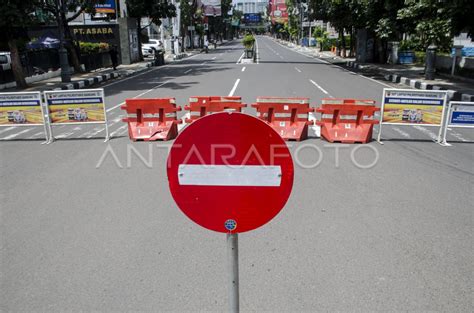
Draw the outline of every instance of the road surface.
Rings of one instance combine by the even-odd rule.
[[[133,143],[129,140],[120,105],[126,98],[176,97],[178,104],[184,105],[191,95],[237,95],[250,104],[259,96],[310,97],[312,106],[319,106],[322,97],[342,97],[381,100],[383,88],[395,86],[365,78],[342,68],[289,49],[266,37],[258,37],[258,64],[236,64],[242,53],[241,44],[236,41],[165,67],[155,68],[141,74],[103,85],[112,140],[103,143],[104,130],[101,126],[58,126],[53,129],[58,141],[42,146],[42,128],[0,128],[1,204],[1,287],[0,310],[16,312],[167,311],[223,311],[227,309],[226,258],[225,235],[204,230],[188,220],[176,206],[168,190],[165,163],[170,142]],[[260,229],[240,236],[240,282],[241,308],[242,312],[352,311],[473,312],[473,220],[474,134],[471,130],[453,130],[448,133],[449,148],[432,142],[438,129],[419,126],[383,126],[384,146],[372,141],[368,146],[330,144],[317,138],[288,143],[295,159],[295,185],[287,205],[277,217]],[[308,168],[320,158],[318,167]],[[250,107],[245,113],[256,114]]]

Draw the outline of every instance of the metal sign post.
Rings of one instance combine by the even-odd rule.
[[[239,312],[239,276],[238,253],[238,233],[250,231],[260,227],[267,223],[279,213],[289,198],[293,184],[294,169],[291,154],[286,144],[276,131],[263,121],[245,114],[234,112],[223,112],[208,115],[194,121],[178,135],[169,153],[167,172],[170,190],[174,200],[183,213],[197,224],[210,230],[226,234],[228,266],[229,311],[233,313]]]
[[[239,312],[239,273],[238,250],[238,233],[227,233],[227,247],[228,261],[229,269],[228,267],[229,277],[229,312],[235,313]]]

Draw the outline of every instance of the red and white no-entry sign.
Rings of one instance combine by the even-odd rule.
[[[229,233],[240,233],[255,229],[265,224],[278,214],[285,204],[291,192],[294,173],[293,163],[290,152],[282,138],[272,128],[262,121],[246,114],[224,112],[206,116],[190,124],[176,139],[169,153],[167,171],[170,189],[173,197],[180,209],[192,220],[203,227],[219,232]]]

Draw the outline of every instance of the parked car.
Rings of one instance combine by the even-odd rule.
[[[0,52],[0,66],[4,71],[12,69],[11,68],[11,57],[10,52]]]
[[[153,57],[154,55],[154,50],[151,48],[142,46],[142,55],[145,57]]]
[[[154,50],[154,52],[158,51],[163,49],[163,45],[161,41],[159,40],[153,39],[149,39],[148,43],[146,43],[142,44],[142,47],[150,48]]]

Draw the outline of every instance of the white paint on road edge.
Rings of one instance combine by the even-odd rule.
[[[3,138],[0,139],[2,140],[7,140],[12,139],[20,135],[28,132],[32,130],[32,128],[28,128],[30,129],[26,129],[14,134],[12,134]]]
[[[0,134],[6,132],[10,131],[11,130],[16,128],[14,127],[8,127],[0,131]]]
[[[237,88],[238,85],[240,81],[240,79],[237,79],[235,83],[234,84],[233,88],[232,89],[228,95],[229,96],[233,96],[234,93]]]
[[[241,71],[244,72],[246,68],[245,66],[244,66]]]
[[[348,72],[356,75],[360,77],[371,81],[384,86],[387,87],[391,88],[393,87],[389,85],[378,81],[369,77],[364,76],[360,74],[353,72],[341,66],[313,56],[308,56],[308,55],[298,51],[292,49],[281,44],[277,42],[275,42],[279,45],[293,52],[297,53],[306,57],[309,57],[314,59],[322,63],[323,63],[340,67],[342,69]]]
[[[318,84],[312,80],[310,78],[310,82],[323,92],[325,94],[332,98],[335,98],[331,95],[324,89]]]
[[[245,54],[245,53],[244,51],[238,60],[237,60],[236,64],[239,64],[244,56]]]

